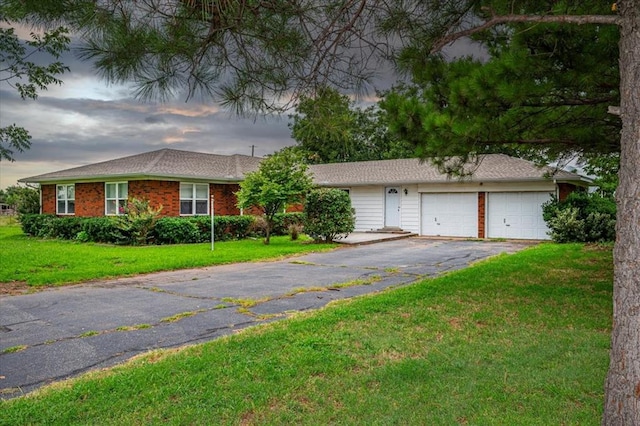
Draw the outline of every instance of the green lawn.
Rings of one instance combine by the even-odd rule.
[[[511,255],[503,255],[458,272],[391,291],[332,304],[325,309],[254,328],[206,344],[145,355],[121,366],[50,387],[33,395],[0,403],[0,424],[204,424],[315,424],[391,425],[396,424],[445,425],[599,425],[602,408],[604,378],[607,370],[612,297],[612,257],[610,248],[545,244]]]
[[[0,226],[0,283],[25,282],[31,286],[52,285],[59,285],[95,279],[108,278],[167,270],[171,270],[200,267],[211,265],[270,259],[301,253],[331,249],[336,245],[312,244],[307,241],[290,241],[289,237],[273,237],[270,245],[264,245],[261,239],[223,242],[215,243],[215,250],[211,252],[211,243],[201,244],[130,247],[57,240],[43,240],[25,236],[18,226]]]

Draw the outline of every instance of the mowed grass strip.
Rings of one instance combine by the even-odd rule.
[[[212,265],[273,259],[296,254],[333,249],[337,245],[315,244],[303,240],[291,241],[289,237],[273,237],[270,245],[263,245],[262,239],[220,242],[215,243],[215,250],[211,251],[210,243],[198,244],[130,247],[57,240],[45,240],[25,236],[18,226],[0,226],[0,284],[12,282],[25,282],[31,286],[58,285],[96,279],[110,278],[161,271],[200,267]]]
[[[499,256],[462,271],[384,293],[335,303],[319,311],[258,327],[202,345],[145,355],[116,368],[62,383],[29,396],[0,403],[0,424],[220,424],[227,425],[303,424],[548,425],[596,425],[600,423],[604,379],[607,368],[612,297],[612,258],[610,248],[544,244],[513,255]]]

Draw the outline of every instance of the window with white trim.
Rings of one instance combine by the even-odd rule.
[[[128,196],[128,182],[109,182],[105,184],[105,211],[106,215],[120,215],[125,214],[125,209]]]
[[[57,202],[56,213],[60,215],[69,214],[67,215],[75,214],[75,184],[68,184],[66,185],[56,185],[57,197]]]
[[[180,183],[180,215],[205,215],[209,214],[208,199],[209,201],[209,184],[187,183]]]

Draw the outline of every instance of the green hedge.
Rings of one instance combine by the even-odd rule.
[[[543,205],[543,217],[546,222],[553,240],[560,243],[571,242],[607,242],[615,240],[616,208],[615,199],[608,197],[603,197],[596,193],[573,192],[563,201],[559,201],[555,198]]]
[[[43,238],[55,238],[88,242],[97,242],[115,244],[134,244],[133,238],[118,226],[118,217],[59,217],[52,215],[29,214],[20,216],[20,222],[24,233],[28,235]],[[151,240],[156,244],[178,244],[207,242],[211,240],[211,216],[193,216],[191,217],[164,217],[158,220],[151,231]],[[256,231],[253,226],[255,216],[214,216],[215,241],[239,239],[255,236]],[[301,224],[303,219],[303,213],[287,213],[276,215],[276,225],[273,235],[286,235],[291,224]]]
[[[289,227],[292,225],[297,225],[302,226],[304,222],[305,214],[301,212],[293,212],[291,213],[279,213],[274,216],[274,226],[271,231],[271,235],[288,235],[289,231]]]
[[[56,219],[56,216],[52,215],[36,214],[24,214],[19,216],[19,221],[20,221],[23,232],[28,235],[38,237],[45,237],[49,231],[50,227],[49,222]]]
[[[200,233],[196,225],[190,221],[183,218],[171,217],[166,217],[158,220],[152,232],[154,240],[157,244],[170,244],[193,243],[200,242]]]

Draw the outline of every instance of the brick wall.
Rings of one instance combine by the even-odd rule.
[[[141,181],[128,181],[128,196],[136,198],[150,201],[151,207],[156,208],[162,206],[161,216],[179,216],[180,210],[179,197],[180,183],[171,181],[139,180]]]
[[[303,212],[304,210],[304,204],[300,203],[299,204],[295,204],[287,206],[286,211],[288,213],[299,212]]]
[[[162,204],[161,216],[180,216],[180,202],[179,198],[180,182],[168,181],[141,180],[128,182],[128,193],[129,197],[149,200],[152,207],[156,208]],[[75,183],[75,215],[79,217],[104,216],[105,212],[105,182],[93,182],[91,183]],[[215,197],[215,215],[240,215],[240,210],[236,207],[237,200],[234,193],[239,190],[239,184],[210,184],[210,194]],[[56,214],[56,185],[41,185],[42,197],[42,212],[46,214]]]
[[[486,207],[486,192],[478,192],[478,238],[485,238],[485,229]]]
[[[237,199],[234,193],[240,190],[240,186],[237,184],[210,184],[210,193],[214,198],[214,209],[216,215],[240,215],[240,210],[237,206]]]
[[[56,214],[56,184],[52,185],[41,185],[42,203],[42,214]]]
[[[94,182],[90,183],[75,183],[75,215],[79,217],[88,217],[103,216],[105,211],[105,190],[103,182]]]
[[[559,199],[560,201],[564,201],[570,193],[574,192],[577,188],[575,185],[567,183],[558,183],[558,193]]]

